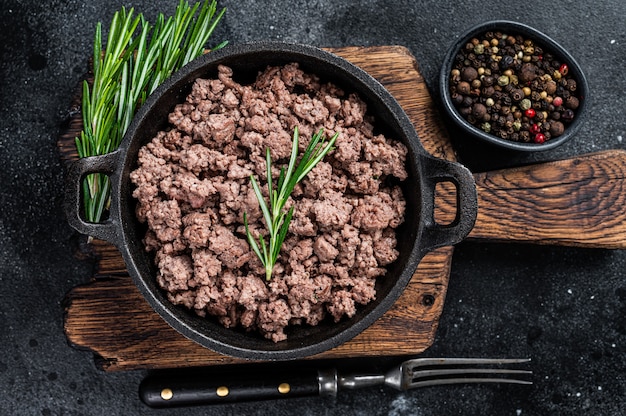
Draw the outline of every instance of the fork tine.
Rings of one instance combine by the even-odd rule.
[[[499,378],[470,378],[464,377],[462,378],[436,379],[414,382],[410,383],[408,388],[417,388],[440,385],[482,383],[503,383],[507,384],[530,385],[534,384],[531,381],[515,379]]]
[[[511,364],[526,363],[532,360],[528,358],[516,359],[504,358],[419,358],[406,361],[404,364],[408,366],[412,366],[414,368],[418,366],[426,366],[433,365],[437,366],[442,365],[466,365],[485,364],[496,365]]]
[[[477,367],[465,367],[469,366],[515,364],[530,362],[530,359],[496,359],[474,358],[422,358],[406,361],[401,368],[405,389],[438,385],[468,383],[488,383],[533,384],[530,381],[505,377],[511,375],[531,375],[532,371],[517,369]]]

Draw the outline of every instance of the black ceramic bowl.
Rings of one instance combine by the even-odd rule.
[[[439,95],[446,115],[458,129],[461,135],[465,135],[490,144],[497,147],[519,151],[528,152],[542,151],[554,148],[571,139],[579,129],[587,112],[589,96],[589,87],[582,69],[572,56],[561,46],[548,36],[524,24],[505,20],[501,21],[492,21],[477,25],[464,33],[449,48],[442,65],[439,80]],[[580,104],[576,110],[574,120],[566,126],[563,134],[541,143],[515,141],[501,138],[470,123],[459,111],[453,102],[450,90],[450,79],[455,59],[469,41],[486,33],[487,32],[500,32],[512,36],[520,35],[525,39],[530,39],[538,46],[543,48],[544,53],[550,52],[559,61],[568,65],[569,69],[568,76],[576,80],[577,88],[575,95],[579,97]]]
[[[423,149],[411,122],[400,106],[380,84],[363,71],[337,56],[313,47],[280,43],[258,43],[227,47],[197,59],[175,74],[152,94],[136,115],[119,149],[109,155],[82,159],[73,164],[67,175],[66,208],[70,224],[83,233],[112,242],[121,251],[131,277],[150,305],[174,328],[184,335],[202,345],[220,353],[246,359],[294,359],[316,354],[342,344],[364,330],[385,312],[401,294],[424,254],[434,248],[459,242],[468,234],[474,224],[476,213],[476,192],[472,176],[464,166],[431,157]],[[390,267],[387,276],[377,281],[377,300],[359,309],[354,317],[334,323],[329,319],[314,327],[298,326],[290,328],[287,340],[275,343],[254,333],[225,328],[213,319],[200,317],[185,308],[171,304],[156,283],[156,272],[151,256],[146,253],[142,240],[146,229],[135,217],[136,202],[131,195],[133,187],[129,179],[130,172],[135,169],[139,149],[167,126],[167,116],[177,104],[183,101],[198,77],[216,78],[218,65],[223,64],[233,68],[235,81],[248,82],[269,65],[281,65],[297,61],[305,71],[316,74],[324,81],[331,81],[347,92],[356,92],[367,102],[369,113],[375,115],[375,125],[378,130],[403,142],[408,147],[407,170],[409,174],[403,189],[407,203],[406,218],[398,236],[399,259]],[[109,218],[101,224],[87,223],[81,213],[80,184],[85,174],[102,171],[110,176],[112,184],[112,198]],[[441,181],[453,182],[457,188],[457,219],[447,226],[437,225],[434,220],[434,188]]]

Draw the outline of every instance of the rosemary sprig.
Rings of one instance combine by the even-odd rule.
[[[160,84],[174,72],[204,52],[204,46],[225,12],[223,8],[218,14],[215,0],[196,3],[192,8],[187,1],[180,0],[174,15],[166,19],[162,12],[158,15],[154,26],[147,22],[142,14],[135,16],[133,7],[128,11],[123,7],[114,16],[111,22],[105,50],[102,49],[102,23],[97,23],[93,51],[93,85],[84,80],[82,106],[83,130],[75,140],[79,158],[102,155],[117,149],[137,110]],[[83,200],[86,221],[99,222],[109,203],[110,193],[109,178],[103,174],[96,173],[87,176],[83,183]],[[222,47],[227,43],[222,41],[214,50]]]
[[[314,134],[297,166],[299,134],[296,126],[293,136],[292,149],[287,169],[281,168],[276,188],[274,190],[271,170],[272,166],[270,148],[266,148],[266,163],[269,204],[265,202],[259,186],[253,175],[250,176],[250,180],[261,209],[266,224],[269,244],[265,242],[263,235],[259,234],[258,244],[249,229],[246,212],[243,216],[244,224],[249,244],[260,260],[265,268],[266,274],[266,280],[270,280],[274,266],[276,262],[283,242],[286,236],[294,209],[293,205],[287,212],[283,211],[284,206],[296,185],[316,166],[332,148],[339,134],[337,133],[324,145],[325,137],[323,129]]]

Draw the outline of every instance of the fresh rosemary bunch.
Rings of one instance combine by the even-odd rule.
[[[294,209],[293,205],[287,212],[283,211],[284,206],[296,185],[316,166],[332,148],[339,134],[337,133],[324,145],[325,137],[323,129],[319,130],[311,139],[297,166],[299,134],[296,126],[293,136],[292,149],[287,169],[281,168],[276,188],[272,185],[272,162],[269,148],[266,149],[266,163],[269,204],[265,202],[259,186],[253,175],[249,177],[259,204],[266,224],[269,244],[265,242],[263,235],[259,234],[258,244],[249,229],[246,212],[243,216],[244,224],[249,244],[260,260],[265,268],[266,280],[270,280],[274,266],[276,262],[283,242],[286,236]]]
[[[124,8],[115,13],[110,25],[106,48],[102,50],[102,23],[97,23],[93,51],[93,82],[91,86],[87,80],[83,84],[82,107],[83,131],[75,140],[79,158],[102,155],[117,149],[137,110],[160,84],[174,72],[203,53],[205,45],[226,10],[217,13],[216,0],[191,5],[184,0],[180,0],[174,15],[166,18],[160,13],[154,26],[147,22],[142,14],[135,16],[132,8],[128,11]],[[110,195],[110,184],[108,176],[98,173],[87,176],[83,182],[83,201],[86,221],[99,222],[108,206]],[[212,49],[218,49],[224,46],[224,42]]]

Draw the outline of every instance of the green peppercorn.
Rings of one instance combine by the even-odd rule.
[[[521,100],[519,104],[520,109],[523,111],[527,110],[527,109],[531,108],[532,104],[531,100],[526,98],[522,100]]]
[[[500,75],[502,76],[498,77],[498,82],[497,80],[498,85],[502,87],[508,85],[510,81],[509,77],[505,75]]]
[[[480,128],[487,133],[490,133],[491,131],[491,124],[489,122],[485,122],[480,125]]]

